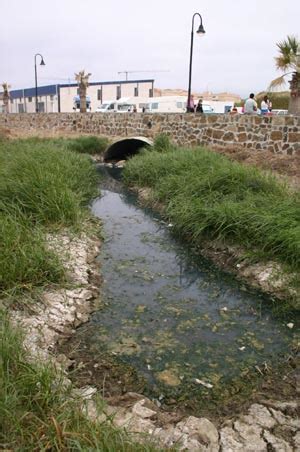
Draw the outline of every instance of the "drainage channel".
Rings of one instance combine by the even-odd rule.
[[[172,235],[172,225],[164,223],[158,215],[139,206],[135,195],[129,193],[117,182],[106,175],[101,186],[102,196],[93,203],[92,210],[94,215],[102,219],[105,239],[99,259],[99,268],[104,280],[102,290],[103,308],[93,314],[90,321],[78,329],[74,336],[65,347],[70,357],[82,362],[78,378],[97,385],[108,396],[121,394],[127,391],[142,391],[160,403],[176,403],[180,400],[188,406],[195,407],[200,400],[212,398],[236,385],[252,379],[253,374],[262,372],[287,354],[295,337],[296,325],[294,329],[287,328],[290,318],[280,318],[272,314],[271,303],[260,293],[252,292],[196,254]]]

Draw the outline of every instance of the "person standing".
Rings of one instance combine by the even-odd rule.
[[[267,95],[265,95],[261,103],[261,114],[264,115],[270,112],[272,108],[272,105]]]
[[[199,113],[203,113],[202,100],[203,99],[199,99],[196,107],[196,112]]]
[[[244,113],[247,114],[257,114],[257,104],[254,98],[254,93],[251,93],[245,103],[244,108]]]
[[[190,95],[189,104],[187,106],[187,112],[189,113],[193,113],[195,112],[195,108],[194,99],[193,95]]]

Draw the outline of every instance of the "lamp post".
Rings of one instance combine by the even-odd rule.
[[[39,56],[41,57],[41,60],[40,65],[45,65],[45,63],[42,55],[38,53],[34,55],[35,73],[35,110],[37,114],[38,112],[38,94],[37,77],[37,70],[36,61],[36,57]]]
[[[191,98],[191,87],[192,67],[192,62],[193,48],[194,28],[194,22],[195,16],[199,16],[200,20],[200,24],[196,34],[200,35],[200,36],[205,34],[205,31],[202,22],[202,18],[200,14],[196,12],[193,16],[192,21],[191,39],[190,52],[189,74],[188,98],[187,101],[187,112],[190,112],[195,111],[191,108],[190,104]]]

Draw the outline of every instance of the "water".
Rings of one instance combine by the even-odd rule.
[[[133,366],[147,383],[148,391],[158,394],[172,387],[178,396],[194,389],[210,392],[237,377],[244,377],[257,366],[262,369],[268,363],[274,362],[288,350],[295,330],[291,330],[285,325],[294,318],[279,319],[272,315],[269,302],[260,294],[251,292],[227,275],[219,271],[172,236],[172,226],[161,221],[160,217],[149,210],[140,208],[134,195],[127,193],[117,184],[114,188],[102,189],[102,196],[93,203],[92,212],[103,220],[105,238],[99,262],[104,280],[102,295],[106,306],[92,316],[91,321],[78,331],[81,342],[92,355],[104,350],[120,361]]]

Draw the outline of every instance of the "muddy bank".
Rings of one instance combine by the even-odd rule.
[[[56,252],[60,257],[66,270],[66,286],[58,288],[54,287],[40,292],[36,292],[33,299],[27,298],[18,300],[11,311],[11,318],[13,323],[21,327],[24,332],[24,344],[31,357],[44,360],[52,358],[55,347],[59,341],[68,337],[74,332],[77,326],[87,321],[91,312],[95,309],[99,309],[101,305],[100,294],[100,278],[98,269],[95,265],[95,259],[100,250],[100,242],[97,238],[83,233],[79,235],[71,234],[69,230],[54,234],[48,234],[47,239],[48,247]]]

